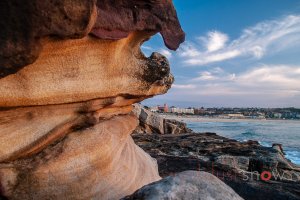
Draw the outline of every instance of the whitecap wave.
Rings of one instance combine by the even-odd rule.
[[[286,155],[285,157],[289,159],[290,160],[295,164],[300,165],[300,152],[298,151],[285,151]]]

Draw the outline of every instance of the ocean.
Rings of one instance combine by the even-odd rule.
[[[218,120],[212,121],[214,120],[204,120],[197,122],[193,121],[185,120],[189,127],[196,132],[214,132],[222,136],[229,138],[235,139],[239,141],[256,140],[263,146],[272,146],[273,143],[278,143],[283,145],[283,148],[287,158],[291,160],[294,163],[300,165],[300,121],[280,120],[230,120],[226,121]]]

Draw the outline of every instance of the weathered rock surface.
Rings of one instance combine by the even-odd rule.
[[[272,200],[291,199],[295,200],[300,198],[300,167],[295,165],[285,158],[283,153],[277,144],[273,148],[260,146],[259,143],[255,141],[241,142],[216,135],[215,133],[190,133],[188,134],[173,135],[171,134],[166,135],[152,134],[137,134],[133,135],[135,142],[153,157],[157,159],[159,168],[159,172],[162,177],[188,170],[192,170],[205,171],[211,173],[219,178],[236,191],[239,195],[245,199],[254,200]],[[262,180],[262,174],[265,174],[267,180]],[[268,173],[272,173],[269,181],[269,176]]]
[[[0,34],[0,78],[16,72],[20,69],[36,60],[42,48],[41,42],[41,38],[49,36],[55,36],[61,38],[81,38],[85,36],[89,33],[95,22],[97,15],[96,0],[74,0],[76,1],[46,0],[42,1],[36,0],[3,0],[0,4],[0,25],[1,29]]]
[[[140,53],[139,46],[142,39],[144,37],[142,33],[134,33],[127,38],[113,42],[96,39],[88,36],[82,39],[61,41],[47,41],[41,54],[37,61],[16,73],[0,79],[0,107],[31,106],[38,105],[61,104],[116,97],[123,96],[131,98],[134,96],[141,99],[164,93],[170,88],[173,81],[173,77],[170,73],[169,64],[165,57],[157,53],[148,58],[144,57],[139,57]]]
[[[140,104],[136,104],[134,105],[135,109],[133,111],[139,120],[139,126],[136,128],[135,133],[144,134],[156,134],[154,133],[161,134],[179,134],[192,132],[186,125],[185,123],[174,120],[164,118],[146,109],[141,105]]]
[[[173,50],[177,49],[184,40],[185,36],[178,21],[177,15],[171,0],[138,0],[140,1],[132,0],[98,0],[97,3],[98,14],[97,19],[92,31],[92,34],[98,37],[108,39],[118,39],[126,37],[133,31],[142,31],[146,30],[152,32],[160,32],[167,47]]]
[[[188,200],[198,200],[212,200],[210,199],[219,200],[241,200],[242,198],[238,195],[228,186],[220,180],[214,176],[209,173],[204,172],[192,171],[186,171],[175,175],[167,177],[157,182],[148,185],[143,187],[137,191],[133,194],[123,199],[126,200]]]
[[[69,98],[65,97],[63,92],[47,92],[47,87],[51,89],[56,88],[62,91],[69,91],[64,88],[63,78],[55,84],[51,81],[43,85],[42,81],[38,84],[33,84],[22,92],[23,88],[17,88],[11,98],[1,99],[4,105],[15,106],[20,105],[25,107],[20,108],[8,107],[0,112],[1,129],[0,140],[0,168],[1,194],[11,199],[92,199],[118,199],[144,185],[159,179],[156,162],[134,144],[130,136],[137,125],[137,119],[128,115],[132,109],[130,105],[148,97],[148,93],[152,95],[166,91],[171,82],[150,87],[139,96],[122,95],[114,97],[101,98],[88,101],[82,101],[86,93],[89,100],[88,90],[82,90]],[[26,106],[32,104],[54,103],[51,101],[64,101],[69,104],[62,104],[31,106]],[[131,91],[143,92],[140,88],[148,84],[145,80],[144,84],[138,83]],[[17,98],[20,93],[26,95],[27,90],[29,98]],[[31,92],[34,86],[41,87],[37,93]],[[21,74],[22,70],[13,75],[2,79],[12,78]],[[71,103],[68,101],[76,101],[77,98],[81,103]],[[126,117],[113,118],[120,114]],[[30,74],[36,72],[32,70],[28,75],[30,79]],[[42,75],[35,77],[42,80]],[[75,82],[72,88],[77,89]],[[29,65],[26,70],[33,69]],[[113,80],[107,84],[115,84]],[[18,79],[11,82],[19,83]],[[34,77],[31,81],[37,81]],[[29,94],[34,94],[32,98]],[[105,80],[102,84],[106,85]],[[58,97],[61,93],[62,98]]]
[[[29,158],[19,159],[9,163],[2,163],[0,171],[1,184],[4,189],[4,195],[14,199],[110,199],[117,199],[124,196],[124,194],[133,192],[138,188],[150,182],[161,179],[157,173],[157,166],[156,161],[135,145],[130,135],[137,124],[137,119],[133,116],[126,115],[124,116],[117,116],[109,120],[104,121],[90,128],[77,131],[70,133],[61,141],[55,144],[49,145],[45,150],[33,157]]]
[[[167,0],[74,0],[45,0],[41,1],[37,0],[1,0],[0,5],[0,78],[16,72],[25,66],[36,61],[44,45],[43,38],[49,37],[63,39],[78,38],[82,38],[86,36],[90,33],[101,39],[116,39],[127,38],[131,33],[139,31],[152,35],[160,31],[167,47],[174,50],[178,48],[180,43],[184,42],[184,33],[181,28],[174,8],[171,1]],[[149,39],[146,36],[143,40]]]
[[[156,161],[134,144],[130,134],[134,131],[139,121],[132,114],[133,104],[156,95],[166,93],[173,81],[168,61],[162,54],[154,53],[147,59],[139,49],[142,43],[157,32],[161,32],[168,47],[175,50],[184,38],[172,2],[168,0],[154,1],[145,0],[137,1],[75,0],[47,0],[43,1],[31,0],[5,0],[0,3],[0,175],[0,198],[17,199],[118,199],[132,193],[140,187],[160,179]],[[142,21],[146,18],[150,20],[145,25]]]

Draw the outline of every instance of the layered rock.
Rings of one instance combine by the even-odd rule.
[[[173,81],[168,62],[164,56],[154,52],[148,59],[140,52],[140,45],[155,33],[161,32],[168,47],[175,50],[184,39],[172,2],[168,0],[154,1],[145,0],[135,1],[78,0],[74,1],[7,0],[1,2],[0,11],[0,37],[0,195],[9,199],[118,199],[133,192],[144,185],[159,180],[156,161],[135,145],[130,135],[138,124],[137,118],[131,114],[132,104],[168,91]]]
[[[40,153],[29,158],[19,159],[12,162],[1,165],[1,184],[5,189],[4,194],[12,199],[90,199],[94,198],[109,199],[117,199],[134,190],[150,182],[161,179],[157,173],[157,167],[156,162],[142,150],[135,145],[130,135],[134,129],[137,122],[134,116],[126,115],[122,116],[117,116],[109,120],[104,121],[88,129],[83,129],[67,134],[64,139],[48,146]],[[148,173],[143,173],[145,169]]]
[[[157,32],[161,33],[167,46],[173,50],[177,49],[180,43],[184,41],[184,34],[181,28],[174,8],[171,0],[75,0],[71,1],[67,0],[47,0],[43,1],[35,0],[5,0],[0,2],[0,25],[1,29],[0,36],[0,78],[16,72],[25,66],[34,62],[42,51],[42,39],[49,36],[62,39],[79,38],[83,38],[89,33],[101,39],[119,39],[128,37],[132,32],[143,31],[153,34]]]
[[[29,106],[70,103],[87,101],[95,99],[113,98],[138,99],[137,101],[158,94],[165,93],[170,87],[174,77],[170,75],[169,64],[165,57],[157,53],[153,53],[151,57],[147,58],[143,56],[139,49],[139,46],[145,37],[150,37],[144,33],[141,32],[137,33],[133,33],[127,38],[115,41],[107,41],[93,38],[89,36],[82,39],[72,40],[49,40],[45,41],[44,47],[38,59],[32,64],[28,65],[23,69],[17,73],[0,79],[0,107],[6,107]],[[113,103],[108,100],[107,105]],[[130,105],[130,103],[124,103],[124,105]]]

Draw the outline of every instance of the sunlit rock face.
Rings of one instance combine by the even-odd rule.
[[[141,44],[157,32],[161,33],[167,47],[175,50],[184,39],[184,34],[181,29],[171,0],[141,0],[137,1],[79,0],[72,1],[50,0],[41,1],[35,0],[5,0],[0,3],[0,157],[0,196],[10,199],[118,199],[131,193],[144,185],[159,180],[156,161],[135,145],[130,135],[138,125],[138,120],[131,113],[133,104],[156,95],[166,93],[171,86],[173,80],[167,59],[162,55],[154,53],[147,59],[140,50]]]
[[[130,35],[126,38],[115,41],[110,41],[99,39],[89,36],[81,39],[73,40],[48,40],[44,42],[43,49],[38,58],[34,63],[27,66],[15,73],[0,79],[0,106],[5,107],[26,106],[69,103],[78,102],[101,98],[125,96],[147,97],[166,92],[170,88],[173,78],[170,74],[168,61],[161,55],[155,52],[150,58],[146,58],[140,51],[140,45],[144,37],[150,37],[146,33],[136,32]]]
[[[130,135],[137,123],[135,117],[128,115],[112,117],[112,119],[103,121],[89,128],[83,129],[67,134],[62,140],[47,146],[43,151],[26,159],[19,159],[1,166],[2,177],[1,178],[1,183],[5,188],[5,195],[12,199],[100,199],[117,199],[123,196],[150,182],[161,179],[158,175],[156,161],[135,145]]]

